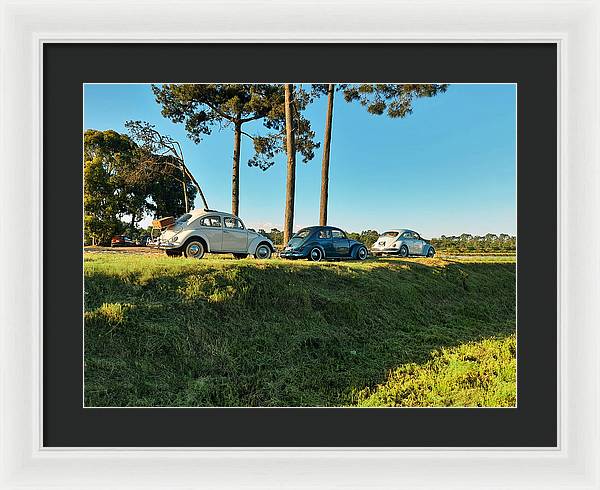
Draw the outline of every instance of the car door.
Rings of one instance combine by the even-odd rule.
[[[194,228],[199,229],[204,237],[207,239],[211,252],[220,252],[223,248],[223,235],[221,217],[216,215],[214,216],[206,216],[199,219],[199,221],[191,224]]]
[[[331,229],[332,237],[333,247],[334,257],[345,257],[349,256],[349,241],[347,237],[343,231],[338,229]]]
[[[425,243],[419,235],[418,233],[414,232],[413,233],[412,241],[413,243],[413,250],[410,254],[419,255],[423,255],[423,248]]]
[[[315,237],[318,243],[322,246],[325,251],[326,257],[330,257],[335,256],[335,252],[333,244],[332,235],[331,230],[327,229],[322,229],[317,232]]]
[[[412,232],[406,231],[401,236],[401,240],[403,244],[407,246],[409,255],[410,254],[414,253],[412,252],[414,248],[413,241],[413,237]]]
[[[248,240],[248,234],[242,222],[238,218],[232,217],[224,217],[223,222],[223,244],[222,249],[226,252],[247,252]]]

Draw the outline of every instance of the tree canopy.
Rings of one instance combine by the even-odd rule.
[[[127,217],[132,229],[147,214],[159,216],[184,214],[186,207],[180,179],[173,166],[144,166],[144,155],[139,146],[128,136],[112,130],[101,131],[90,129],[84,133],[84,221],[85,241],[97,244],[107,244],[112,236],[123,232],[126,226],[123,220]],[[187,180],[187,192],[188,206],[192,205],[197,189]],[[158,154],[157,159],[168,157]]]

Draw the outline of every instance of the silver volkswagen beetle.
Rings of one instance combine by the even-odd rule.
[[[251,254],[258,259],[267,259],[271,257],[275,248],[270,239],[258,233],[247,229],[241,219],[228,213],[202,209],[204,210],[193,210],[181,216],[162,231],[157,241],[158,247],[165,250],[167,255],[174,256],[184,255],[185,257],[201,259],[205,253],[231,253],[237,258],[244,258]]]
[[[428,241],[423,239],[418,233],[411,230],[403,229],[394,229],[385,232],[379,236],[377,240],[373,245],[371,251],[373,255],[397,255],[401,257],[416,256],[434,257],[435,253],[435,249]]]

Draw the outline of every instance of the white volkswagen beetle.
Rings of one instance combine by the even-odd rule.
[[[204,210],[193,210],[181,216],[162,231],[157,241],[158,247],[165,250],[167,255],[174,256],[184,255],[185,257],[201,259],[205,253],[231,253],[237,258],[244,258],[251,254],[258,259],[269,259],[274,251],[274,245],[268,238],[253,231],[247,230],[240,218],[228,213],[202,209]]]
[[[407,257],[410,255],[432,257],[435,255],[435,249],[428,241],[421,238],[419,234],[411,230],[403,229],[394,229],[383,233],[372,246],[371,251],[373,255],[397,255],[403,257]]]

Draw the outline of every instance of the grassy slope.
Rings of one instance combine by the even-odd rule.
[[[504,339],[515,333],[515,259],[465,259],[449,261],[437,259],[384,259],[355,263],[351,262],[314,264],[303,262],[236,260],[213,258],[196,261],[161,257],[85,254],[86,305],[85,324],[85,397],[87,406],[332,406],[401,403],[404,398],[390,383],[423,387],[450,380],[447,370],[436,368],[430,352],[488,338]],[[458,381],[444,395],[423,395],[411,404],[444,405],[513,405],[515,396],[514,375],[514,351],[501,342],[482,343],[486,360],[497,359],[502,365],[502,387],[493,388],[497,394],[489,397],[490,384]],[[474,372],[488,378],[490,372],[478,368]],[[457,350],[441,356],[463,355]],[[429,373],[417,374],[416,368]]]

